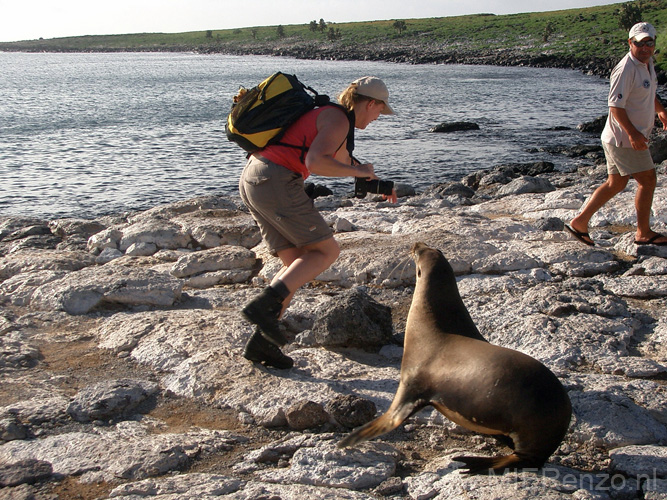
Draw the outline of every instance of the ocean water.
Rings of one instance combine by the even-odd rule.
[[[375,75],[386,81],[396,116],[382,116],[365,130],[357,131],[355,157],[373,164],[379,177],[413,185],[418,191],[438,182],[457,180],[468,173],[506,163],[552,161],[558,169],[572,166],[574,159],[531,151],[539,147],[596,143],[598,138],[576,131],[576,125],[606,113],[607,80],[570,70],[458,65],[417,65],[356,61],[315,61],[256,56],[203,55],[187,53],[37,54],[0,52],[0,216],[17,215],[49,218],[97,216],[147,208],[192,197],[211,194],[237,194],[238,177],[245,162],[245,152],[225,138],[224,125],[232,97],[241,85],[251,88],[276,70],[294,74],[321,93],[335,97],[349,82],[363,75]],[[443,134],[429,133],[430,127],[446,121],[474,121],[481,130]],[[311,176],[309,180],[326,185],[342,196],[352,192],[352,180]],[[553,127],[569,127],[556,132]]]

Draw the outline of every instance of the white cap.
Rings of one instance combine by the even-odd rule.
[[[636,24],[630,29],[629,34],[629,39],[635,39],[636,41],[640,41],[646,38],[650,38],[655,39],[656,35],[656,29],[650,24],[645,22],[641,22]]]
[[[355,80],[352,84],[356,85],[356,94],[385,102],[385,107],[381,114],[392,115],[390,114],[395,114],[388,101],[389,97],[388,89],[382,80],[373,76],[367,76]]]

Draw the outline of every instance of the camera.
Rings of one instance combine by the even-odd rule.
[[[387,195],[391,195],[395,184],[391,181],[384,181],[377,179],[371,180],[361,177],[355,177],[354,196],[358,198],[364,198],[367,193]]]

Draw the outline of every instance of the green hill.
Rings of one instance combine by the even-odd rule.
[[[667,0],[636,0],[628,3],[548,12],[507,15],[483,14],[451,17],[326,24],[322,26],[320,21],[298,25],[276,26],[168,34],[154,33],[45,39],[0,44],[0,51],[186,51],[280,55],[307,58],[364,59],[423,63],[432,62],[570,67],[601,74],[607,72],[627,50],[627,24],[639,19],[650,22],[658,29],[656,59],[659,69],[667,70]],[[621,26],[624,12],[626,27]]]

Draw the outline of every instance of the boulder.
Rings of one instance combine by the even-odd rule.
[[[480,128],[478,124],[471,122],[463,122],[459,121],[457,122],[444,122],[437,125],[428,130],[430,132],[443,133],[447,133],[459,131],[479,130]]]

